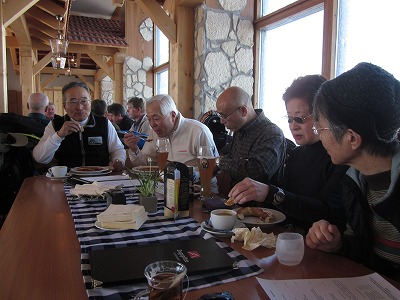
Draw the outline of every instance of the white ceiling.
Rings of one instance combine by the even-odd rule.
[[[110,19],[116,8],[117,7],[112,4],[112,0],[72,0],[71,11],[71,15],[75,15],[98,18],[105,18]]]

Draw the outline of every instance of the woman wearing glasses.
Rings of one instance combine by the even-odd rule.
[[[284,212],[295,226],[308,230],[316,220],[323,218],[328,219],[343,230],[345,223],[345,215],[341,197],[341,188],[340,181],[348,167],[333,165],[330,158],[313,129],[313,119],[312,110],[313,98],[320,86],[326,79],[319,75],[308,75],[295,80],[282,96],[286,106],[288,123],[294,139],[299,146],[291,152],[285,164],[283,180],[280,187],[265,184],[246,178],[235,186],[229,193],[236,203],[241,204],[254,200],[268,207],[276,208]]]

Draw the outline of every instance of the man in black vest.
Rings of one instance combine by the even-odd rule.
[[[33,155],[36,161],[40,163],[49,163],[54,157],[58,160],[58,164],[68,166],[69,168],[79,166],[113,166],[115,171],[122,170],[126,157],[126,153],[122,144],[119,139],[115,130],[111,123],[104,117],[94,116],[91,112],[90,93],[89,89],[85,83],[77,82],[72,82],[63,87],[62,91],[63,99],[63,104],[66,114],[63,118],[54,119],[46,128],[43,137],[33,151]]]

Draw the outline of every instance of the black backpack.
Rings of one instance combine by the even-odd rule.
[[[200,121],[208,127],[213,135],[214,142],[216,146],[218,151],[221,155],[221,149],[222,149],[228,144],[230,140],[230,136],[229,136],[225,126],[220,122],[220,119],[216,112],[212,110],[207,112],[201,117]]]

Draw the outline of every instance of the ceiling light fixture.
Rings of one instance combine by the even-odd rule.
[[[52,60],[52,64],[53,68],[58,69],[63,69],[65,68],[67,48],[68,46],[68,40],[65,39],[61,29],[61,22],[64,18],[60,15],[57,15],[56,18],[58,22],[58,30],[56,38],[52,39],[50,39],[50,44],[53,55]]]

